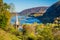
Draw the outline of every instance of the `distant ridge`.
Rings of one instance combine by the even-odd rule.
[[[21,15],[27,15],[33,13],[40,12],[41,9],[43,9],[43,11],[47,9],[49,7],[36,7],[28,9],[21,11],[23,12],[18,13]]]

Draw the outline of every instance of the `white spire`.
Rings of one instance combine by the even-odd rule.
[[[18,15],[16,13],[16,25],[18,25],[19,24],[18,19]]]

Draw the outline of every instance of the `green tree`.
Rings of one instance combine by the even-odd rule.
[[[4,28],[5,27],[9,24],[10,18],[10,12],[9,11],[10,7],[7,3],[3,3],[3,0],[0,0],[0,27]]]

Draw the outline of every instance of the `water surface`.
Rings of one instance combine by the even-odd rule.
[[[33,17],[29,17],[23,16],[18,16],[18,19],[20,24],[24,24],[29,23],[30,24],[35,22],[40,23],[41,23],[39,20]],[[11,23],[14,24],[16,20],[16,17],[15,16],[11,18]]]

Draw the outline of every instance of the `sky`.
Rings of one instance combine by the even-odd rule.
[[[20,12],[26,9],[32,8],[35,7],[48,6],[50,6],[59,0],[4,0],[4,2],[9,3],[7,4],[13,3],[15,7],[13,8],[15,8],[15,12]]]

